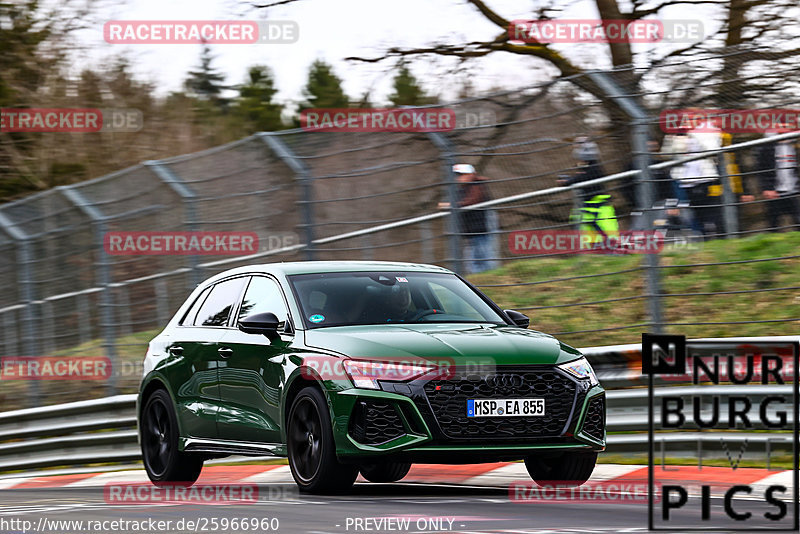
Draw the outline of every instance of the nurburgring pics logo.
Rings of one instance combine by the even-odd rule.
[[[583,43],[648,43],[671,42],[695,43],[702,40],[704,36],[704,27],[700,20],[669,20],[665,21],[645,19],[639,20],[563,19],[542,19],[540,20],[514,20],[509,24],[508,34],[510,41],[521,41],[528,44]]]
[[[303,130],[317,132],[430,132],[451,131],[457,127],[457,120],[456,113],[453,109],[443,108],[396,108],[362,109],[345,108],[317,109],[312,108],[301,111],[300,116],[300,122]]]
[[[0,108],[0,132],[45,132],[78,133],[107,132],[137,132],[143,128],[143,116],[140,110],[129,108],[99,109],[92,108]]]
[[[508,234],[508,246],[511,253],[518,255],[571,254],[584,253],[627,254],[635,253],[650,254],[657,254],[663,249],[665,238],[664,232],[656,231],[626,231],[605,235],[599,233],[587,232],[576,230],[541,230],[539,231],[514,231]]]
[[[296,21],[274,20],[250,21],[235,21],[159,20],[112,20],[104,24],[103,31],[105,42],[112,44],[275,44],[289,44],[297,42],[299,38],[299,25]]]
[[[259,236],[253,232],[193,232],[187,231],[169,232],[145,231],[143,232],[107,232],[104,236],[104,251],[111,255],[245,255],[254,254],[259,251]]]
[[[699,483],[688,480],[660,485],[660,513],[656,513],[653,498],[649,507],[649,530],[714,531],[797,530],[800,523],[798,516],[800,476],[797,453],[799,440],[797,368],[800,346],[796,341],[687,341],[684,336],[642,334],[642,373],[648,376],[649,480],[655,482],[655,453],[657,440],[661,442],[661,456],[665,456],[665,441],[669,438],[671,443],[689,443],[690,450],[697,446],[699,470],[710,446],[718,444],[723,449],[731,472],[725,483]],[[765,459],[766,469],[770,470],[770,455],[781,446],[793,460],[784,480],[772,479],[769,485],[747,484],[736,472],[751,442],[766,437]],[[654,378],[663,379],[670,375],[684,376],[691,374],[691,391],[675,387],[661,387],[654,390]],[[711,510],[712,491],[723,500],[720,513]],[[738,457],[734,462],[728,443],[740,449]],[[785,367],[789,353],[793,364],[790,370]],[[699,499],[688,498],[699,489]]]
[[[108,357],[53,357],[7,356],[0,358],[0,380],[105,380],[112,376],[112,363]]]
[[[671,134],[676,134],[690,132],[717,132],[721,131],[729,133],[764,133],[770,131],[794,131],[800,129],[800,109],[668,109],[661,112],[659,116],[659,123],[662,131]]]

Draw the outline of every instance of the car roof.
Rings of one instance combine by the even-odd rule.
[[[414,263],[378,261],[300,261],[298,262],[286,262],[263,264],[258,264],[240,267],[222,273],[212,278],[215,279],[242,273],[256,273],[294,275],[299,274],[314,274],[334,272],[369,271],[389,271],[453,273],[449,269],[433,265]]]

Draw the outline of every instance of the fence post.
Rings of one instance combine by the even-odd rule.
[[[109,256],[104,250],[104,236],[107,231],[107,218],[76,189],[69,186],[60,186],[56,188],[70,202],[92,221],[95,237],[95,248],[98,268],[97,275],[98,286],[102,289],[99,300],[99,318],[104,341],[103,346],[106,356],[110,359],[113,369],[119,369],[120,363],[116,350],[115,306],[113,294],[111,266]],[[109,388],[112,395],[117,394],[117,372],[112,372],[109,379]]]
[[[91,310],[88,294],[82,293],[76,297],[77,302],[76,307],[78,319],[79,341],[81,345],[88,342],[92,339],[91,330]]]
[[[23,306],[20,312],[21,332],[22,343],[20,348],[24,355],[39,356],[39,338],[36,332],[35,323],[37,322],[34,307],[35,292],[30,265],[32,261],[31,244],[31,237],[4,215],[0,211],[0,227],[14,242],[16,246],[17,270],[17,284],[19,285],[20,299]],[[28,393],[31,406],[38,406],[41,402],[41,393],[38,381],[32,379],[29,383]]]
[[[12,309],[3,313],[3,346],[6,355],[19,355],[20,353],[18,347],[16,326],[16,322],[14,319],[14,315],[16,310]]]
[[[169,306],[168,283],[164,278],[158,278],[154,280],[154,287],[156,299],[157,319],[159,325],[165,325],[169,320]]]
[[[430,264],[434,263],[433,240],[433,234],[430,222],[426,221],[420,224],[421,254],[422,262]]]
[[[119,312],[116,315],[119,327],[119,334],[122,335],[133,333],[133,325],[130,304],[130,286],[127,284],[115,284],[116,298],[116,304]]]
[[[46,299],[41,301],[41,325],[40,336],[43,342],[43,351],[47,356],[52,355],[55,351],[55,318],[52,301]]]
[[[295,175],[295,179],[301,190],[301,198],[298,202],[301,206],[306,243],[306,260],[314,260],[316,256],[313,245],[314,241],[313,183],[313,178],[307,165],[279,138],[277,133],[271,132],[262,132],[257,135],[273,152],[279,158],[286,164]]]
[[[633,154],[634,166],[639,172],[637,180],[637,199],[643,220],[642,230],[649,231],[653,230],[654,210],[654,183],[651,171],[648,144],[650,119],[649,115],[640,105],[633,96],[621,90],[606,72],[592,71],[587,74],[632,120],[631,142]],[[659,257],[657,253],[646,253],[644,258],[649,316],[652,332],[661,333],[663,329],[659,265]]]
[[[738,236],[738,224],[736,199],[731,186],[731,178],[728,173],[727,158],[727,154],[722,152],[717,155],[717,164],[719,171],[720,179],[723,190],[722,203],[723,201],[723,212],[726,237],[730,239]]]
[[[186,225],[189,231],[197,231],[198,222],[194,203],[197,197],[195,191],[169,167],[160,161],[146,161],[142,164],[150,169],[156,176],[176,193],[183,200],[185,209]],[[203,278],[197,255],[191,254],[188,259],[191,272],[189,281],[191,286],[187,289],[192,290],[201,282]]]
[[[448,201],[450,205],[450,214],[447,221],[449,250],[451,259],[451,269],[457,273],[464,273],[463,258],[461,243],[460,221],[462,212],[458,205],[458,185],[452,168],[455,163],[453,146],[449,139],[437,132],[429,132],[427,135],[439,150],[441,155],[443,176],[447,185]]]

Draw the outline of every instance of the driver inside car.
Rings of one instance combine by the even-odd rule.
[[[407,283],[398,282],[388,288],[388,294],[386,300],[386,322],[402,322],[410,320],[414,314],[411,310],[412,299],[410,291]]]

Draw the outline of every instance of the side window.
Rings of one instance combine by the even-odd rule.
[[[193,324],[196,326],[225,326],[241,292],[243,286],[247,279],[246,277],[241,277],[228,280],[214,285],[209,295],[199,310]]]
[[[211,288],[209,287],[202,291],[201,293],[184,316],[180,324],[189,326],[193,325],[199,309],[202,305],[206,299],[209,293]]]
[[[269,312],[274,313],[280,322],[285,322],[288,317],[288,311],[284,300],[282,291],[277,282],[269,278],[258,276],[253,276],[246,292],[239,314],[239,319],[252,315],[260,313]]]

